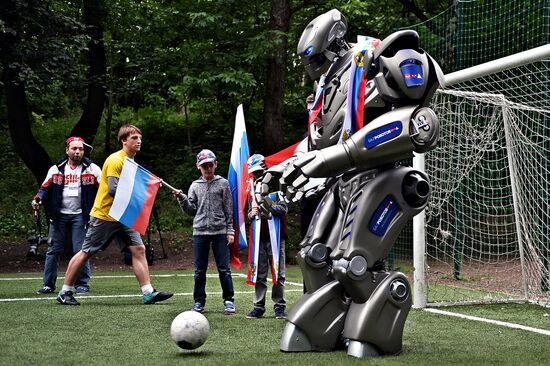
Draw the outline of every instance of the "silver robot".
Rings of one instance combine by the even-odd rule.
[[[347,104],[347,93],[353,49],[344,39],[348,22],[338,10],[332,10],[312,20],[302,34],[297,50],[301,61],[310,77],[315,80],[325,75],[325,86],[321,122],[311,125],[308,144],[302,143],[294,157],[264,173],[256,198],[264,207],[269,204],[267,195],[277,183],[290,201],[299,199],[304,187],[313,178],[327,178],[325,182],[305,196],[324,193],[297,255],[306,291],[289,313],[279,348],[288,352],[329,351],[346,348],[348,356],[361,357],[399,354],[402,350],[402,337],[404,325],[412,304],[410,283],[403,273],[385,270],[385,260],[405,224],[424,209],[432,191],[426,173],[398,164],[402,160],[411,158],[414,152],[423,153],[435,148],[439,137],[439,119],[428,106],[433,95],[444,79],[440,67],[419,45],[418,33],[409,30],[392,33],[364,57],[366,84],[364,107],[364,126],[343,142],[341,137]]]

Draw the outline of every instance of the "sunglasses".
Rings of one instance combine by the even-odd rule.
[[[209,169],[213,167],[215,165],[212,163],[205,163],[199,166],[202,168]]]

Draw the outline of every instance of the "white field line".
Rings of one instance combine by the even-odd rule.
[[[94,276],[93,274],[92,279],[107,279],[130,278],[135,278],[135,275],[102,275]],[[15,281],[42,280],[42,277],[15,277],[11,278],[0,278],[0,281]],[[193,274],[151,274],[150,277],[164,278],[177,277],[193,277]],[[291,282],[289,281],[285,281],[285,284],[290,285],[303,287],[302,283]],[[238,273],[233,273],[232,275],[242,278],[247,278],[246,274]],[[216,278],[219,276],[216,274],[207,274],[207,278]],[[64,277],[59,277],[59,279],[64,279]]]
[[[97,299],[106,298],[121,298],[140,297],[143,295],[137,294],[100,295],[80,294],[76,297],[81,298]],[[55,300],[55,297],[47,297],[39,296],[41,297],[17,298],[10,298],[0,299],[0,303],[3,302],[28,301],[51,300]],[[134,275],[101,275],[99,276],[93,276],[92,279],[107,279],[130,278],[134,278]],[[151,274],[151,277],[165,278],[174,277],[192,277],[194,274],[169,274],[157,275]],[[0,281],[42,280],[42,277],[20,277],[18,278],[0,278]],[[294,282],[286,281],[285,284],[295,286],[302,288],[304,284]],[[236,291],[235,294],[253,294],[253,291]],[[192,293],[175,293],[174,296],[192,296]],[[232,275],[242,278],[246,278],[246,275],[241,273],[235,273]],[[295,292],[302,291],[302,289],[286,289],[285,292]],[[213,278],[217,278],[218,274],[208,274],[207,277]],[[221,294],[221,292],[214,292],[211,294]],[[62,279],[64,277],[58,277]]]
[[[118,298],[124,298],[141,297],[144,295],[138,294],[128,294],[106,295],[97,295],[79,294],[75,297],[78,299],[95,299]],[[0,299],[0,303],[5,302],[31,301],[36,301],[47,300],[51,301],[56,299],[56,297],[33,297],[31,298],[10,298]],[[174,296],[191,296],[194,294],[191,292],[186,292],[182,293],[175,293]],[[235,294],[254,294],[254,291],[235,291]],[[292,289],[290,290],[285,290],[285,292],[302,292],[302,289]],[[208,292],[209,295],[221,295],[223,292]]]
[[[483,322],[493,324],[510,328],[523,330],[550,336],[550,330],[545,330],[517,324],[495,320],[488,319],[446,311],[435,309],[424,309],[424,311],[437,314],[456,317],[470,320]]]

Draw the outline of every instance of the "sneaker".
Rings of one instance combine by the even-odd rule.
[[[224,314],[227,315],[232,315],[236,313],[235,306],[233,301],[224,301]]]
[[[48,286],[43,286],[42,288],[36,291],[36,294],[46,294],[53,293],[55,290],[56,289]]]
[[[64,293],[59,293],[57,297],[57,302],[63,305],[80,305],[80,303],[74,298],[73,293],[72,291],[67,291]]]
[[[174,293],[168,292],[160,292],[153,289],[153,292],[149,295],[143,295],[143,303],[146,304],[152,304],[166,300],[172,297]]]
[[[264,310],[258,308],[254,308],[247,314],[246,318],[251,319],[257,319],[263,317],[264,311]]]
[[[79,294],[86,293],[90,292],[90,288],[89,287],[84,285],[79,285],[81,286],[76,286],[76,293]]]
[[[196,312],[203,313],[204,311],[204,305],[199,302],[196,302],[192,308],[191,310]]]
[[[274,312],[275,314],[275,318],[278,319],[286,319],[286,315],[287,315],[284,308],[280,307],[279,308],[275,308]]]

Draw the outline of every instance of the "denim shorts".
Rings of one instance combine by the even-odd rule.
[[[92,217],[91,217],[83,244],[82,245],[82,251],[87,253],[94,254],[101,250],[106,249],[112,240],[116,240],[121,250],[128,246],[137,246],[144,245],[141,238],[140,234],[117,221],[108,221]]]

